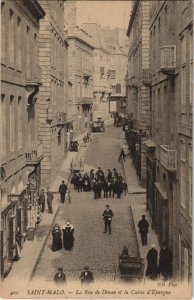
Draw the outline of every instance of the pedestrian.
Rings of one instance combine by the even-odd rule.
[[[125,197],[127,194],[127,184],[125,180],[123,178],[122,181],[122,187]]]
[[[94,282],[94,278],[92,272],[90,271],[88,266],[85,266],[84,269],[79,278],[81,280],[81,284],[83,285],[86,284],[86,285],[90,284]]]
[[[95,176],[94,171],[94,169],[91,169],[90,172],[90,176],[89,174],[90,179],[90,183],[91,183]]]
[[[96,179],[94,178],[92,183],[92,187],[94,194],[94,200],[97,200],[98,198],[98,183]]]
[[[54,196],[52,192],[51,193],[49,186],[47,189],[47,198],[48,212],[52,214],[53,212],[52,204]]]
[[[90,181],[89,177],[87,173],[85,173],[82,180],[83,190],[86,191],[90,191],[91,190]]]
[[[117,198],[120,198],[123,191],[122,186],[122,181],[118,179],[117,179],[115,183],[114,189],[114,193],[118,194],[117,195]]]
[[[86,147],[87,141],[87,136],[85,135],[83,139],[84,145],[84,147]]]
[[[72,224],[71,225],[70,221],[66,221],[68,222],[63,226],[62,230],[63,232],[63,246],[65,250],[70,251],[72,250],[74,243],[74,228]]]
[[[59,191],[61,200],[61,203],[64,203],[65,201],[65,197],[67,189],[67,185],[64,181],[63,179],[62,182],[59,187]]]
[[[105,224],[105,228],[104,233],[108,232],[107,231],[107,227],[108,227],[109,233],[110,236],[111,234],[111,225],[112,217],[114,216],[113,212],[109,207],[111,206],[107,204],[106,207],[106,208],[103,213],[103,219]]]
[[[44,189],[42,189],[40,195],[38,199],[38,203],[41,209],[41,212],[44,213],[45,207],[45,196]]]
[[[78,193],[80,191],[82,191],[83,187],[83,181],[81,173],[78,174],[77,183],[77,189]]]
[[[113,168],[113,176],[115,180],[118,178],[118,173],[116,169],[117,168]]]
[[[122,258],[124,256],[129,256],[128,251],[128,250],[127,246],[124,246],[121,254]]]
[[[142,245],[147,245],[147,236],[149,225],[148,221],[146,220],[145,215],[142,215],[142,219],[140,220],[138,224],[139,230],[141,237]]]
[[[61,235],[62,235],[60,227],[58,224],[55,224],[52,231],[52,235],[53,239],[52,244],[52,248],[51,246],[52,251],[57,251],[62,249],[62,240]]]
[[[104,173],[101,168],[102,167],[98,167],[98,169],[96,173],[97,178],[101,180],[104,180]]]
[[[63,269],[64,268],[60,267],[59,266],[58,271],[55,275],[54,278],[54,283],[57,284],[66,284],[66,277],[64,271],[63,273]]]
[[[110,169],[108,169],[108,173],[107,176],[108,182],[110,182],[112,178],[112,173]]]
[[[121,162],[123,160],[125,163],[125,155],[126,157],[124,149],[122,148],[120,153],[118,161]]]
[[[102,188],[104,193],[104,198],[108,198],[108,181],[105,179],[102,184]]]
[[[170,249],[168,248],[166,243],[164,241],[160,250],[159,261],[159,274],[162,274],[164,278],[165,281],[172,277],[172,253]]]
[[[157,278],[158,274],[158,253],[156,249],[155,248],[155,244],[152,244],[152,246],[150,250],[148,251],[147,256],[147,267],[145,276],[149,277],[150,279],[155,280]]]

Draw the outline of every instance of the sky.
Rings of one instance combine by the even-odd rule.
[[[109,1],[101,0],[97,1],[93,0],[84,1],[80,0],[81,1],[76,1],[77,13],[77,23],[78,27],[81,23],[88,22],[94,22],[98,23],[103,26],[109,25],[111,29],[112,28],[116,27],[123,28],[127,29],[129,21],[131,9],[131,6],[132,2],[128,0],[118,1],[113,0]]]

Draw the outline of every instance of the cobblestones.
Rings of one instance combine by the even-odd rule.
[[[115,276],[115,272],[118,268],[118,257],[124,245],[128,246],[130,255],[137,255],[138,251],[136,238],[132,222],[132,217],[130,213],[129,206],[130,202],[142,202],[140,195],[130,195],[124,196],[120,199],[106,199],[94,200],[91,192],[78,192],[73,190],[71,193],[72,197],[71,204],[66,203],[61,206],[55,220],[61,227],[69,218],[75,227],[75,242],[73,250],[70,253],[63,250],[56,252],[51,251],[52,236],[50,234],[41,256],[35,272],[34,277],[50,281],[52,281],[58,266],[62,266],[69,281],[79,278],[82,269],[85,265],[89,265],[93,272],[96,279],[99,280],[109,279],[113,280]],[[104,134],[93,134],[92,138],[93,142],[87,146],[87,150],[83,152],[82,156],[84,161],[85,170],[101,166],[106,173],[108,168],[112,169],[115,167],[123,175],[122,165],[117,161],[120,150],[118,138],[122,129],[115,128],[111,125]],[[104,229],[104,224],[102,216],[103,211],[107,203],[110,205],[114,213],[112,224],[112,235],[110,236],[103,233]]]

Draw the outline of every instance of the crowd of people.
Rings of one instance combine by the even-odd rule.
[[[118,172],[115,167],[112,172],[109,168],[106,176],[105,174],[101,167],[98,167],[98,169],[95,173],[94,169],[91,169],[89,174],[85,173],[82,177],[82,175],[80,172],[74,173],[73,177],[72,178],[71,183],[74,184],[74,189],[78,191],[78,192],[82,191],[86,192],[89,191],[93,191],[94,195],[94,199],[106,198],[113,197],[113,199],[116,194],[119,199],[123,193],[125,196],[127,192],[127,184],[122,175],[118,173]]]

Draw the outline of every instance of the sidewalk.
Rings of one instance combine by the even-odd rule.
[[[137,194],[135,193],[142,194],[140,193],[144,194],[146,193],[146,189],[141,187],[139,183],[136,175],[136,171],[132,165],[132,161],[130,157],[126,157],[125,162],[122,162],[126,180],[128,187],[128,193],[131,194]],[[122,132],[119,138],[119,140],[120,146],[121,146],[126,143],[125,137],[125,133],[123,132]]]
[[[79,152],[68,152],[66,158],[65,158],[58,176],[57,176],[52,185],[50,189],[54,192],[53,209],[53,214],[49,214],[46,209],[44,213],[42,214],[42,218],[41,222],[37,227],[34,234],[34,240],[26,240],[23,246],[21,253],[21,259],[13,263],[12,269],[8,275],[4,280],[5,284],[9,281],[9,284],[19,278],[24,281],[29,282],[33,275],[35,269],[37,265],[43,249],[54,223],[55,218],[60,206],[59,201],[59,197],[58,192],[58,188],[62,180],[68,181],[70,174],[72,160],[74,162],[83,150],[83,142],[82,142],[84,134],[75,139],[80,143]]]
[[[146,210],[146,205],[131,205],[131,209],[133,217],[137,239],[139,251],[140,253],[140,257],[143,258],[144,264],[144,272],[146,272],[147,264],[147,262],[146,257],[148,252],[151,248],[151,244],[155,244],[156,247],[154,248],[158,251],[158,255],[159,255],[160,247],[159,248],[158,238],[156,234],[152,228],[151,227],[151,223],[150,219],[149,214]],[[138,224],[142,217],[142,215],[145,215],[147,220],[148,220],[149,224],[148,240],[148,244],[143,246],[142,246],[140,233],[139,232]]]
[[[23,248],[21,252],[21,259],[13,263],[12,269],[8,275],[4,280],[5,284],[9,281],[9,285],[11,282],[15,283],[15,280],[19,278],[20,280],[29,282],[33,274],[35,268],[38,262],[43,248],[47,240],[47,238],[52,228],[55,218],[56,215],[59,209],[59,205],[55,204],[53,206],[53,214],[49,214],[46,209],[44,213],[42,214],[42,218],[41,222],[37,227],[35,231],[34,238],[34,240],[26,240],[23,246]]]

